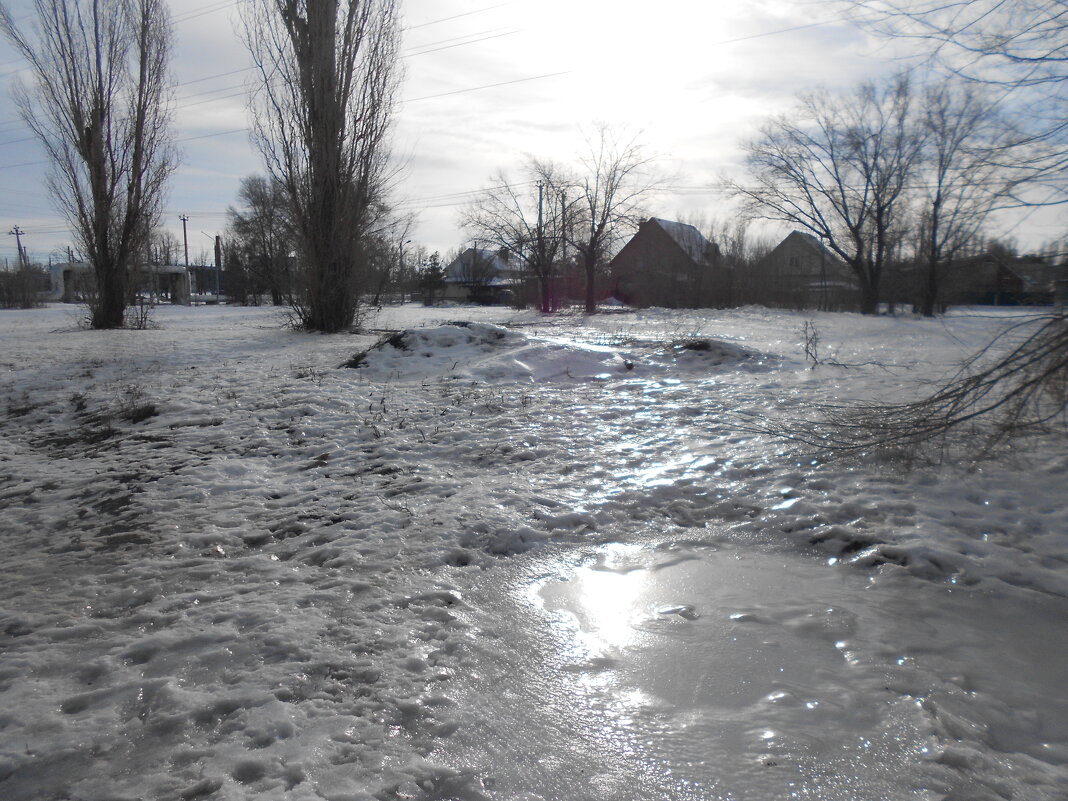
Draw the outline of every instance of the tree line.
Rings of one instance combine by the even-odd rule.
[[[767,120],[757,136],[744,143],[748,177],[728,184],[749,216],[783,222],[814,236],[847,266],[859,287],[861,312],[875,313],[882,298],[884,281],[892,264],[915,264],[921,277],[916,305],[925,316],[933,315],[940,305],[942,286],[965,254],[972,249],[996,211],[1021,203],[1021,193],[1034,179],[1027,166],[1041,151],[1028,134],[1000,112],[990,93],[977,84],[940,77],[925,83],[912,73],[901,73],[881,82],[867,82],[846,93],[819,91],[801,97],[793,112]]]
[[[309,329],[333,333],[353,325],[369,272],[371,232],[381,218],[392,176],[387,142],[399,83],[399,14],[396,0],[343,0],[337,3],[307,3],[300,0],[251,0],[241,5],[243,37],[259,77],[251,98],[252,138],[260,152],[272,187],[283,195],[299,269],[291,278],[299,284],[289,296],[297,324]],[[69,222],[77,247],[92,266],[96,289],[90,303],[92,327],[112,328],[124,325],[135,266],[147,259],[152,232],[160,220],[166,182],[178,163],[173,137],[170,60],[173,42],[172,24],[165,0],[34,0],[34,33],[25,33],[6,6],[0,5],[0,28],[28,63],[34,82],[17,86],[15,96],[20,113],[48,155],[50,192]]]
[[[848,266],[859,289],[862,312],[877,311],[889,263],[906,258],[924,267],[919,310],[934,314],[943,283],[994,213],[1010,205],[1063,202],[1066,141],[1063,58],[1066,25],[1055,0],[1022,0],[1014,5],[973,0],[944,7],[903,0],[852,1],[881,32],[930,42],[944,69],[930,82],[907,72],[841,93],[820,90],[805,94],[792,112],[769,119],[744,146],[748,176],[728,184],[746,219],[770,219],[810,233]],[[241,5],[241,31],[258,76],[250,100],[252,138],[263,159],[265,175],[245,180],[239,194],[240,209],[231,209],[225,253],[234,295],[288,304],[299,327],[333,333],[353,326],[366,299],[377,302],[388,288],[410,286],[421,259],[404,258],[410,219],[397,219],[388,202],[396,174],[388,143],[401,75],[398,0],[346,0],[313,4],[298,0],[249,0]],[[49,185],[96,277],[90,322],[100,328],[122,326],[136,264],[146,259],[161,214],[166,182],[178,164],[172,135],[171,76],[172,27],[165,0],[34,0],[37,36],[26,35],[0,4],[0,27],[29,64],[34,83],[16,88],[17,108],[49,156]],[[531,157],[517,181],[502,172],[460,218],[472,238],[508,253],[538,285],[539,307],[550,310],[553,278],[562,263],[576,265],[585,278],[585,309],[595,311],[595,277],[645,212],[644,205],[663,182],[639,143],[602,126],[591,136],[587,155],[572,167]],[[1008,114],[1024,93],[1043,102],[1028,118]],[[746,261],[734,246],[736,266]]]

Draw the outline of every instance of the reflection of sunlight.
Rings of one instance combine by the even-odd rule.
[[[690,453],[685,453],[673,460],[655,463],[635,472],[634,481],[640,486],[649,487],[672,484],[676,481],[692,477],[700,470],[715,463],[715,458],[707,455],[698,455]]]
[[[642,573],[620,574],[597,571],[585,575],[582,580],[581,612],[583,619],[583,633],[602,647],[618,648],[628,645],[636,633],[631,625],[631,606],[636,595],[640,593],[644,583]]]
[[[582,570],[577,578],[577,610],[581,630],[580,635],[590,649],[619,648],[629,645],[637,634],[632,624],[638,600],[647,589],[648,570],[627,570],[625,566],[643,549],[632,546],[615,545],[607,549],[596,568]]]

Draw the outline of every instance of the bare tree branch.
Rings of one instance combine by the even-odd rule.
[[[742,200],[749,216],[785,222],[813,234],[849,265],[861,293],[861,312],[877,312],[882,275],[892,248],[903,229],[906,206],[905,191],[921,152],[923,137],[912,116],[912,89],[908,75],[900,75],[884,87],[865,83],[850,95],[837,97],[822,91],[803,98],[794,117],[776,117],[765,124],[758,138],[744,145],[753,184],[728,183],[734,195]]]
[[[586,277],[585,310],[588,315],[596,312],[596,273],[620,241],[635,230],[646,216],[641,206],[664,183],[652,170],[654,160],[646,155],[636,138],[622,141],[604,124],[596,128],[596,137],[589,142],[589,154],[581,161],[581,172],[573,184],[554,188],[566,199],[573,189],[577,189],[578,198],[564,205],[566,241],[577,250]]]
[[[288,194],[298,251],[305,269],[304,293],[294,306],[301,323],[309,329],[332,333],[352,325],[367,278],[367,240],[383,207],[389,180],[388,139],[400,77],[398,8],[395,0],[345,0],[335,3],[294,0],[250,0],[243,10],[245,38],[258,70],[258,87],[252,100],[253,134],[269,173]]]
[[[37,36],[35,41],[23,34],[6,7],[0,7],[0,28],[30,65],[35,84],[17,86],[14,98],[22,116],[43,146],[51,164],[49,189],[70,223],[79,246],[94,267],[97,291],[91,304],[91,324],[97,328],[121,327],[135,284],[131,276],[147,252],[150,234],[161,215],[165,184],[177,163],[170,130],[170,79],[167,71],[172,37],[169,16],[164,0],[34,0]]]
[[[1002,96],[996,100],[1001,107],[1015,109],[1016,138],[995,155],[996,164],[1018,170],[1022,179],[1012,197],[1014,206],[1055,205],[1068,202],[1068,186],[1063,179],[1068,163],[1068,49],[1068,8],[1063,0],[960,0],[846,0],[860,23],[883,34],[911,39],[925,45],[943,69],[956,76],[997,90]]]
[[[770,421],[750,428],[775,435],[833,454],[847,455],[878,451],[911,457],[930,453],[944,458],[955,441],[973,456],[985,455],[1008,441],[1030,433],[1047,432],[1055,423],[1068,424],[1068,324],[1062,315],[1050,314],[1029,318],[1009,326],[980,351],[967,360],[956,375],[920,400],[894,404],[873,402],[816,407],[817,416],[808,420]]]

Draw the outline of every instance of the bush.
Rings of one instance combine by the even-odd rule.
[[[48,290],[48,275],[39,267],[31,266],[8,272],[0,272],[0,308],[15,309],[15,308],[26,309],[34,308],[42,305],[39,297],[41,292]]]

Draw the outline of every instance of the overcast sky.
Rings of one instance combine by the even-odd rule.
[[[405,165],[397,207],[418,213],[413,242],[444,252],[465,242],[456,220],[460,209],[496,170],[517,171],[526,154],[566,162],[584,154],[586,133],[599,121],[637,135],[673,177],[672,189],[654,202],[653,213],[668,218],[728,217],[731,206],[713,187],[722,175],[738,173],[739,144],[766,116],[789,109],[798,93],[821,85],[844,86],[900,67],[893,44],[867,36],[837,14],[833,4],[808,0],[660,0],[654,3],[622,0],[548,0],[496,3],[491,0],[408,0],[403,4],[405,81],[397,117],[394,152]],[[184,159],[171,184],[163,225],[181,237],[179,215],[188,214],[191,258],[211,250],[211,236],[224,230],[226,207],[234,203],[240,178],[263,170],[246,134],[245,86],[250,77],[248,56],[236,31],[237,1],[171,0],[177,39],[172,68],[177,85],[175,124]],[[45,261],[71,241],[65,221],[53,210],[42,179],[47,163],[10,104],[10,80],[23,66],[5,40],[0,47],[0,187],[0,224],[5,234],[18,224],[31,257]],[[1027,247],[1064,235],[1063,214],[1037,213],[1003,226]],[[21,25],[32,24],[29,0],[7,0]],[[3,236],[0,258],[15,259],[15,236]]]

